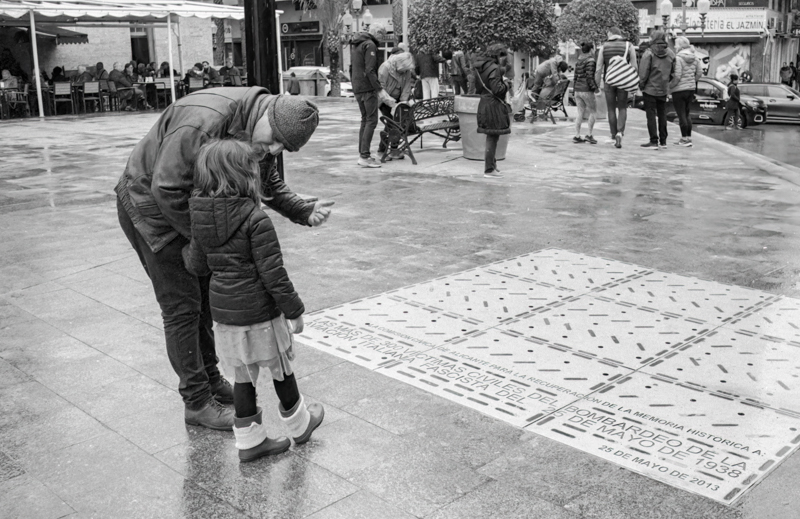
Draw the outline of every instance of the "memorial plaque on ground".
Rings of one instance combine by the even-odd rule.
[[[300,341],[507,422],[600,457],[652,478],[730,505],[800,446],[800,367],[800,302],[762,292],[658,271],[635,265],[549,248],[310,314]]]

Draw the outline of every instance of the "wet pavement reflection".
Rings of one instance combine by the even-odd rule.
[[[735,145],[745,150],[763,155],[796,167],[800,167],[800,124],[784,124],[770,123],[750,127],[740,131],[726,131],[721,126],[699,125],[694,126],[694,131],[721,141]]]

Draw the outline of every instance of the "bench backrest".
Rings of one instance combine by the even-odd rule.
[[[413,107],[413,117],[414,121],[418,121],[429,118],[440,117],[446,117],[454,113],[454,97],[438,97],[415,103]]]

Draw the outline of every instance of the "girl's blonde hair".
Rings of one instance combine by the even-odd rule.
[[[675,43],[674,43],[676,51],[679,51],[684,49],[691,48],[691,44],[688,38],[687,38],[683,36],[679,36],[679,37],[675,39]]]
[[[251,198],[258,205],[261,201],[261,184],[259,164],[259,160],[249,144],[240,140],[228,139],[214,139],[202,146],[195,161],[193,196],[220,198],[234,197]]]

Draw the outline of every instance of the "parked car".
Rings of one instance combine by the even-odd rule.
[[[764,102],[768,108],[769,114],[769,122],[800,122],[800,91],[783,84],[775,83],[744,83],[739,85],[740,92],[757,98]]]
[[[283,73],[284,84],[285,84],[293,71],[299,80],[308,79],[315,79],[315,75],[318,73],[322,75],[326,78],[326,84],[323,92],[317,95],[330,96],[331,91],[330,68],[321,66],[296,66],[290,68]],[[343,72],[339,71],[341,97],[354,97],[352,86],[350,82],[350,78]]]
[[[696,95],[690,106],[690,115],[693,123],[700,124],[725,124],[727,93],[727,85],[715,79],[704,77],[699,80]],[[742,107],[742,126],[745,127],[764,123],[767,119],[767,106],[763,101],[753,96],[745,94],[740,88]],[[670,95],[667,102],[666,111],[668,120],[674,121],[678,118]],[[770,109],[769,115],[771,119],[772,114]]]

